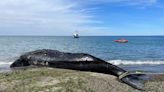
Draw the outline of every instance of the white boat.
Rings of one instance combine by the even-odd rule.
[[[79,36],[77,32],[73,34],[74,39],[75,38],[79,38]]]

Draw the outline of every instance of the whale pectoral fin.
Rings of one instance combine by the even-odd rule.
[[[142,90],[144,91],[145,89],[144,90],[145,84],[145,83],[148,79],[149,81],[149,78],[146,74],[142,73],[126,73],[122,75],[120,75],[119,80],[120,80],[125,83],[132,87],[137,89]]]

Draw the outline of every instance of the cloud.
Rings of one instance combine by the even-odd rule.
[[[88,25],[98,23],[98,24],[102,22],[94,19],[95,16],[91,15],[88,10],[84,7],[81,6],[80,3],[68,1],[69,0],[2,0],[0,3],[0,27],[1,31],[0,32],[5,30],[6,32],[10,34],[12,28],[12,31],[16,31],[20,32],[20,30],[27,30],[32,32],[27,32],[32,35],[33,31],[38,30],[46,31],[50,33],[56,33],[53,35],[56,35],[63,32],[71,33],[71,35],[73,31],[77,29],[81,30],[85,29],[93,29],[93,30],[97,29],[92,26],[88,26]]]
[[[0,5],[0,34],[5,34],[3,35],[9,34],[32,35],[72,35],[72,33],[76,30],[78,30],[82,32],[80,33],[85,35],[90,34],[102,34],[109,33],[110,35],[110,28],[108,27],[103,27],[103,21],[98,21],[100,20],[96,19],[97,15],[93,15],[93,12],[97,12],[94,10],[98,7],[90,7],[90,5],[95,4],[118,4],[138,6],[142,6],[142,7],[154,5],[158,3],[158,1],[156,0],[1,0]]]

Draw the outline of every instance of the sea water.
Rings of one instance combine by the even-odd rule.
[[[130,71],[137,71],[135,70],[150,72],[164,72],[164,36],[81,36],[81,37],[77,39],[70,36],[19,36],[0,36],[0,69],[1,71],[9,69],[9,65],[17,59],[20,55],[30,51],[41,49],[52,49],[67,52],[78,53],[87,53],[93,55],[106,61],[113,64],[118,65],[118,66]],[[128,40],[130,42],[126,43],[117,43],[113,41],[121,38],[123,38]]]

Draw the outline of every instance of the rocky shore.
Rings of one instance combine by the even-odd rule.
[[[118,81],[117,78],[111,75],[96,73],[90,72],[86,72],[70,70],[63,69],[49,68],[28,68],[26,69],[22,69],[16,70],[9,72],[4,73],[0,73],[0,92],[142,92],[144,91],[140,91],[133,88],[125,84]],[[164,76],[162,75],[157,75],[153,78],[154,80],[146,82],[145,85],[145,87],[146,91],[143,92],[147,92],[164,92],[164,80],[163,82]]]

